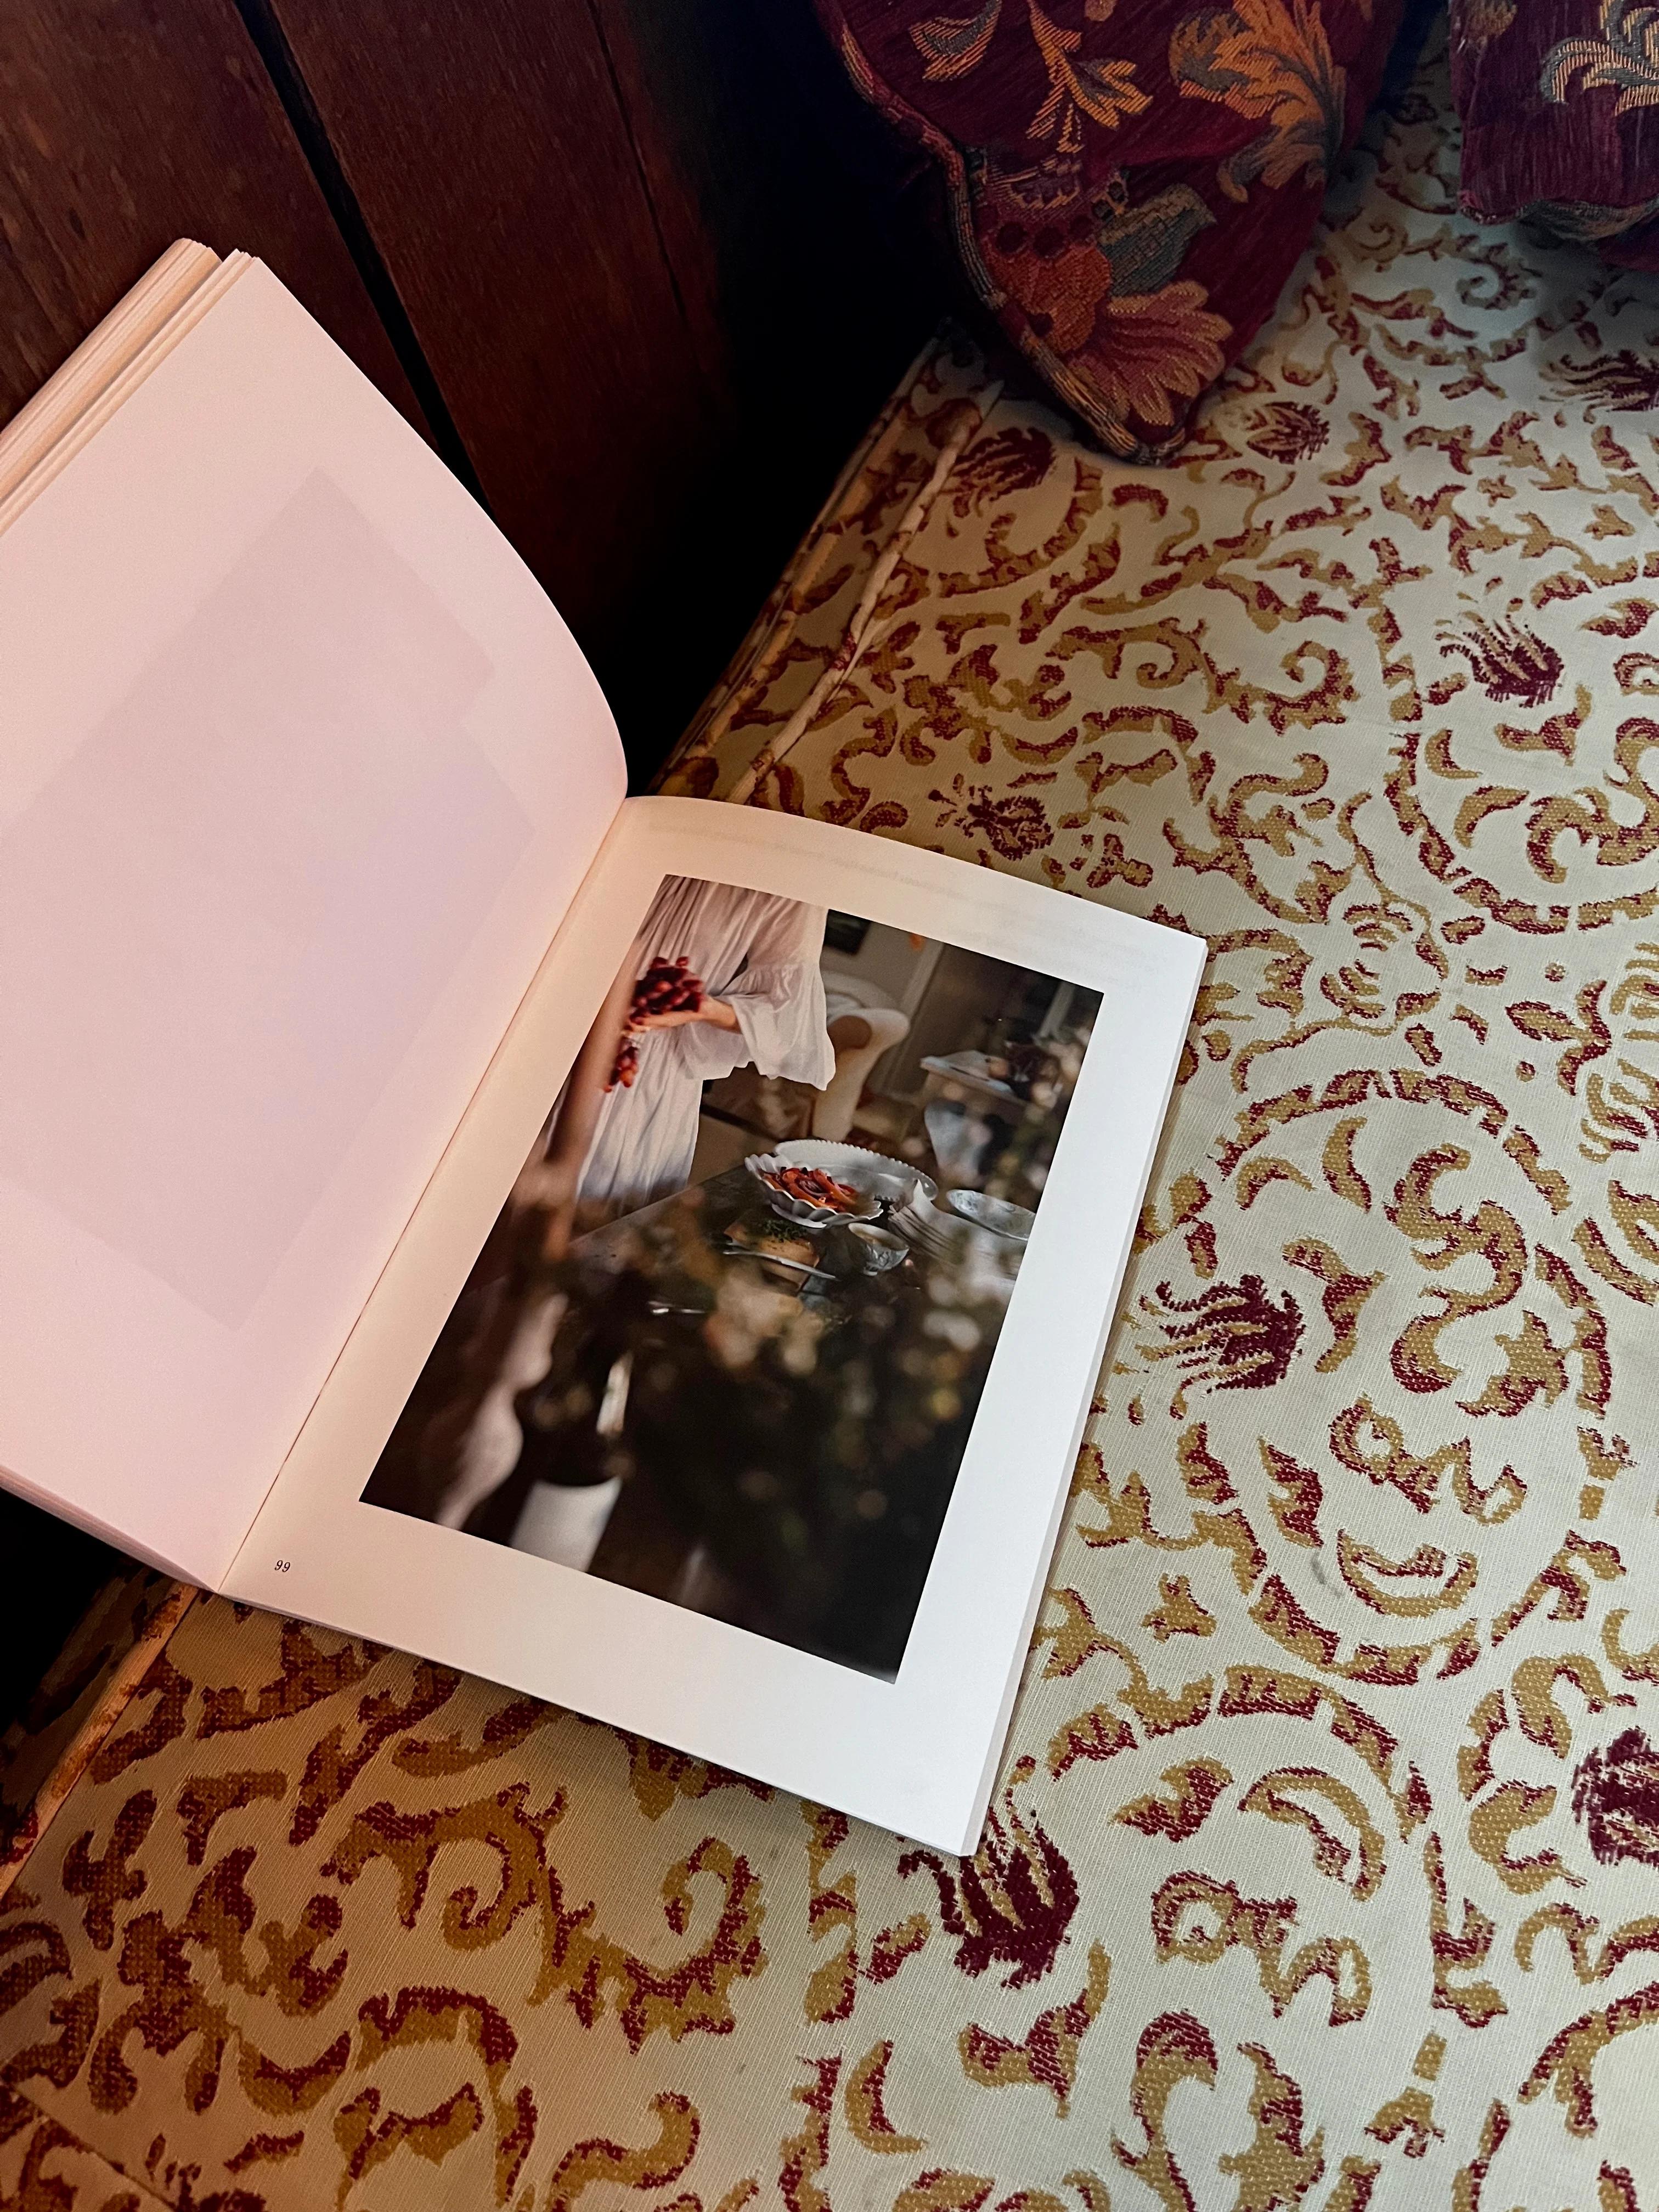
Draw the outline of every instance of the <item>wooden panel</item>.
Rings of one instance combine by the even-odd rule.
[[[874,265],[896,261],[872,206],[838,184],[824,130],[763,21],[775,6],[837,117],[872,127],[799,0],[260,0],[279,23],[497,519],[548,588],[597,667],[641,775],[660,757],[732,648],[836,467],[928,319],[924,294],[872,278]]]
[[[695,331],[716,336],[724,374],[740,392],[811,431],[813,404],[888,356],[903,326],[925,331],[939,313],[939,283],[921,212],[906,190],[927,168],[854,93],[806,0],[594,0],[672,266]]]
[[[21,1713],[98,1587],[125,1564],[120,1553],[10,1494],[0,1491],[0,1559],[4,1565],[3,1606],[0,1607],[0,1737]]]
[[[690,345],[604,48],[582,0],[272,0],[276,14],[499,522],[544,582],[605,678],[614,676],[629,600],[644,583],[640,549],[659,544],[684,456],[707,439],[711,392]]]
[[[175,236],[191,235],[222,252],[240,246],[261,256],[411,421],[421,422],[410,390],[231,0],[33,0],[0,9],[0,421],[9,418]]]
[[[719,415],[688,498],[688,569],[702,547],[702,584],[686,650],[698,673],[684,714],[714,678],[869,421],[942,313],[953,275],[929,228],[931,173],[854,93],[806,0],[595,0],[678,290],[698,346],[717,364]]]

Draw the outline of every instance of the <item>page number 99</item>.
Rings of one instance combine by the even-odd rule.
[[[284,1559],[276,1560],[274,1566],[274,1571],[282,1574],[288,1573],[291,1568],[291,1561]]]

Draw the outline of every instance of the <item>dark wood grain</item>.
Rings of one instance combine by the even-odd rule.
[[[614,672],[635,599],[673,592],[673,580],[651,573],[687,453],[701,452],[709,434],[713,395],[689,337],[604,47],[584,0],[274,0],[273,7],[496,516],[607,678]]]
[[[708,562],[688,659],[697,665],[688,713],[735,645],[858,439],[945,307],[953,276],[931,230],[931,173],[854,93],[806,0],[593,0],[690,328],[717,390],[717,414],[707,448],[696,459],[690,526]]]
[[[100,1585],[131,1564],[121,1553],[9,1493],[0,1492],[0,1559],[4,1568],[4,1604],[0,1608],[0,1737],[22,1711]]]
[[[853,90],[807,0],[591,0],[605,40],[669,259],[695,333],[718,355],[721,375],[746,402],[757,400],[812,434],[817,403],[848,382],[883,373],[893,345],[938,313],[939,282],[911,186],[927,170]],[[856,392],[831,410],[861,430],[870,411]],[[840,453],[852,441],[825,425]]]
[[[0,9],[0,422],[9,417],[175,237],[193,236],[221,252],[240,246],[261,256],[408,417],[421,425],[419,408],[231,0],[11,0]]]
[[[876,132],[801,0],[258,0],[279,24],[497,520],[554,598],[598,669],[641,777],[660,757],[733,647],[849,446],[932,319],[931,294],[903,265],[887,177],[868,190],[848,179]]]

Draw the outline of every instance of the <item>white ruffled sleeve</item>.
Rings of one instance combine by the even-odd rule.
[[[700,1082],[723,1077],[750,1061],[763,1075],[787,1078],[822,1090],[834,1076],[835,1052],[828,1036],[828,1017],[819,962],[827,910],[781,897],[770,901],[740,975],[716,994],[732,1006],[739,1024],[735,1034],[698,1021],[672,1031],[685,1070]]]

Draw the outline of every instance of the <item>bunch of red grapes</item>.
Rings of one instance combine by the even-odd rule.
[[[635,1033],[647,1018],[678,1012],[697,1012],[703,1003],[704,993],[701,979],[690,970],[688,959],[684,956],[672,962],[654,961],[635,983],[624,1030],[607,1089],[631,1088],[639,1070],[639,1048]]]

